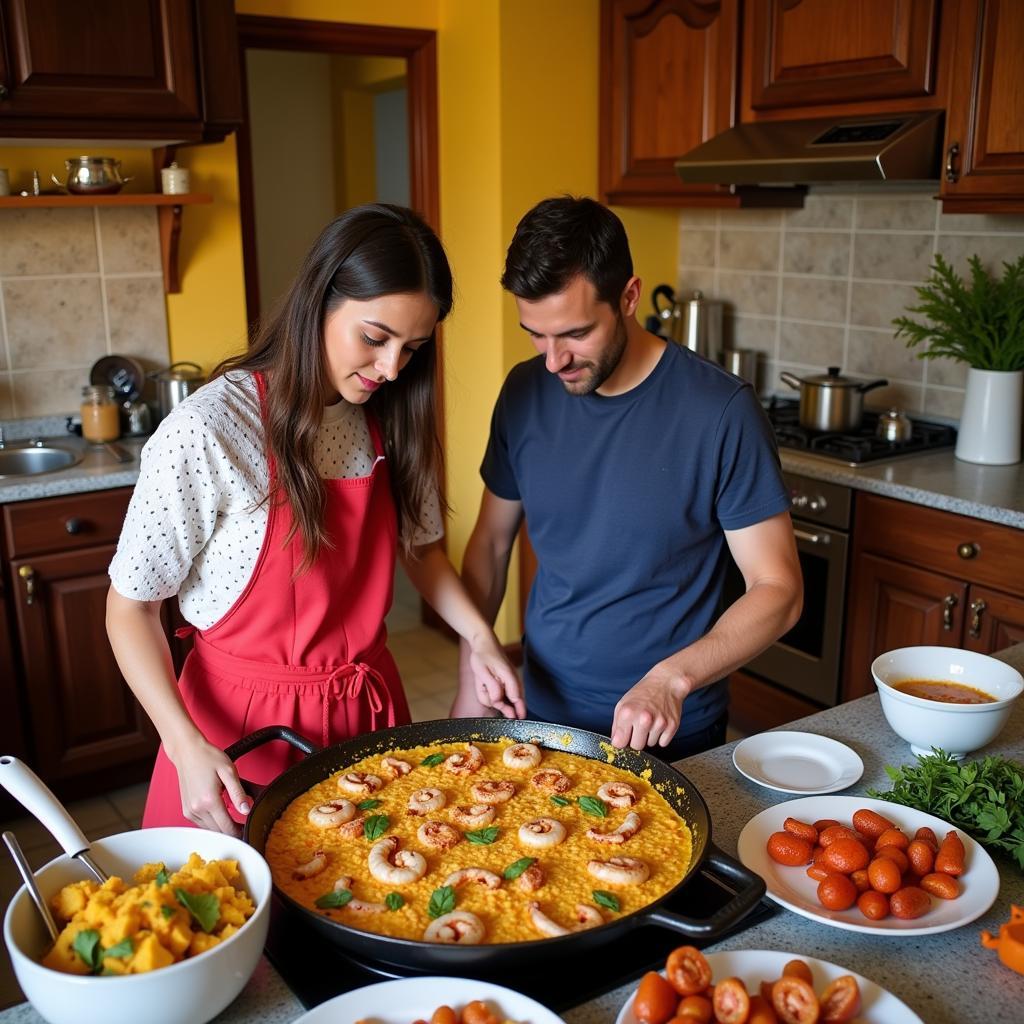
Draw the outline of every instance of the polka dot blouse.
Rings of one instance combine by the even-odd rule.
[[[270,484],[255,382],[251,375],[235,374],[212,381],[174,409],[147,443],[142,453],[141,470],[109,572],[113,586],[122,596],[141,601],[161,600],[177,594],[184,619],[201,629],[210,627],[231,608],[247,584],[262,546],[268,519],[266,496]],[[320,475],[326,479],[343,479],[369,475],[376,458],[363,407],[342,401],[326,408],[315,447]],[[425,529],[414,534],[414,544],[430,543],[443,535],[439,501],[435,494],[424,509]]]

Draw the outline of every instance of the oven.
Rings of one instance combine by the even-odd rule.
[[[791,512],[804,585],[804,603],[800,618],[794,627],[765,651],[747,663],[744,668],[769,682],[793,691],[822,705],[832,706],[838,703],[842,652],[842,639],[852,498],[851,488],[787,472],[783,475],[791,497]],[[745,592],[744,582],[734,562],[729,558],[724,599],[730,604]]]

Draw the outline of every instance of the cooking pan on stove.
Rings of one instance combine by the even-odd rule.
[[[275,893],[286,908],[327,940],[364,959],[370,959],[405,968],[452,974],[523,965],[568,953],[574,954],[625,938],[632,929],[646,925],[661,925],[691,940],[713,941],[754,908],[766,890],[764,881],[712,844],[709,810],[694,784],[671,766],[643,752],[625,750],[616,753],[615,766],[641,776],[654,785],[688,825],[693,836],[690,866],[679,883],[655,902],[597,927],[565,936],[513,943],[468,946],[436,944],[380,935],[361,930],[304,907],[275,886]],[[257,795],[245,825],[243,838],[263,855],[272,826],[291,801],[331,775],[364,758],[391,750],[454,742],[514,740],[607,762],[608,738],[588,731],[534,721],[489,718],[428,721],[381,730],[322,749],[283,726],[267,727],[237,741],[225,751],[233,760],[271,740],[285,740],[308,756],[286,770]],[[708,919],[693,919],[660,908],[701,868],[722,880],[736,895]]]

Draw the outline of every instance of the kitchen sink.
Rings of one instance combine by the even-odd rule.
[[[66,468],[82,461],[82,454],[62,448],[42,446],[12,447],[0,449],[0,477],[36,475]]]

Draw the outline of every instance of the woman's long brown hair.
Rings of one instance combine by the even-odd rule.
[[[431,228],[411,210],[387,204],[368,204],[348,210],[322,230],[283,301],[259,329],[249,351],[221,362],[211,377],[234,371],[263,374],[267,384],[264,411],[266,449],[276,468],[275,485],[269,500],[287,502],[294,518],[287,540],[300,531],[305,553],[298,572],[308,570],[328,541],[324,524],[326,492],[315,462],[315,443],[328,395],[334,390],[328,379],[323,329],[326,319],[345,299],[370,300],[387,294],[425,292],[439,309],[438,322],[444,319],[452,305],[452,275],[443,247]],[[431,492],[442,493],[443,452],[436,421],[436,342],[434,338],[416,351],[396,379],[374,393],[367,403],[381,425],[403,550],[411,554],[413,530],[422,526],[422,508]]]

